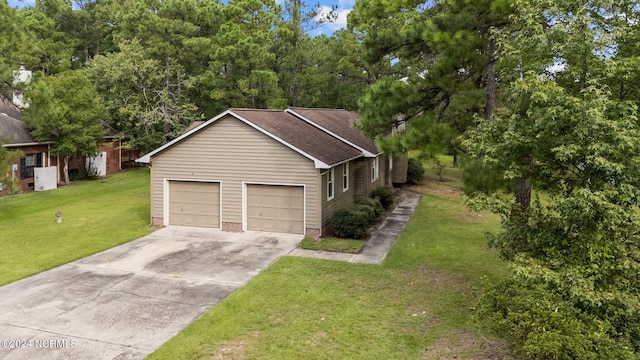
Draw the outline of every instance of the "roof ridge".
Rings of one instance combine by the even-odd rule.
[[[284,112],[284,110],[270,109],[264,109],[246,108],[230,108],[231,111],[237,110],[240,111],[254,111],[271,112]]]
[[[310,110],[319,110],[338,111],[345,111],[352,112],[352,111],[342,108],[319,108],[301,107],[289,107],[289,109],[293,109]]]

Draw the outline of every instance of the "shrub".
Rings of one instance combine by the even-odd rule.
[[[377,198],[381,205],[387,210],[391,209],[394,203],[394,197],[393,193],[391,189],[387,187],[377,187],[372,194],[372,198]]]
[[[507,341],[516,353],[528,359],[609,359],[613,360],[634,359],[632,348],[628,342],[621,338],[608,319],[595,316],[578,306],[540,279],[524,279],[516,274],[499,283],[490,286],[481,299],[478,311],[479,320]]]
[[[501,189],[511,191],[511,183],[503,178],[500,170],[496,166],[484,163],[482,160],[475,158],[463,158],[462,161],[463,191],[466,195],[470,195],[476,192],[482,192],[488,194],[492,194]]]
[[[331,219],[331,225],[336,236],[343,238],[363,239],[367,233],[369,225],[368,218],[367,220],[368,215],[364,212],[355,208],[355,206],[353,207],[345,208],[336,210]]]
[[[380,202],[378,200],[371,198],[359,198],[355,200],[355,204],[368,206],[374,214],[374,218],[373,222],[379,220],[382,215],[384,211],[384,209]]]
[[[423,167],[421,162],[417,159],[413,158],[408,158],[407,179],[407,183],[412,184],[418,184],[424,179],[425,171]]]
[[[377,221],[379,217],[379,213],[377,213],[376,209],[368,205],[362,204],[354,204],[349,208],[357,212],[359,212],[365,217],[367,224],[367,226],[369,226]]]

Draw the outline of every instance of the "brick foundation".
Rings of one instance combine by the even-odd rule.
[[[320,238],[321,234],[321,233],[320,229],[307,228],[305,234],[305,236],[310,237],[317,240],[318,239]]]
[[[234,232],[241,232],[243,231],[241,223],[223,222],[222,225],[222,229],[223,231]]]

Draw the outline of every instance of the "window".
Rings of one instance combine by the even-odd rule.
[[[376,157],[372,160],[371,165],[371,180],[372,182],[376,181],[379,177],[379,166],[378,168],[379,163],[379,159],[380,158]]]
[[[330,200],[334,198],[334,170],[332,167],[327,173],[327,200]]]
[[[344,165],[343,163],[343,192],[345,192],[349,190],[349,163],[345,163]]]
[[[20,161],[20,179],[34,178],[34,167],[42,167],[42,160],[39,154],[26,154]]]

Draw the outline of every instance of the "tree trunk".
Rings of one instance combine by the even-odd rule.
[[[454,147],[453,150],[453,167],[456,168],[458,167],[458,151],[457,147]]]
[[[63,160],[64,158],[63,173],[64,179],[64,183],[67,187],[68,186],[70,185],[69,172],[69,157],[68,155],[64,155]]]
[[[85,63],[87,63],[90,61],[89,48],[89,41],[88,37],[89,37],[88,33],[87,18],[83,17],[84,41],[84,47]]]
[[[495,55],[496,49],[496,40],[490,37],[487,49],[487,59],[486,82],[486,103],[484,116],[487,121],[491,121],[495,110],[495,102],[497,86],[496,71],[495,73],[496,59]]]
[[[530,178],[526,177],[521,177],[516,179],[515,188],[515,195],[516,201],[520,206],[519,211],[524,214],[527,213],[530,205],[531,197],[531,187]]]

